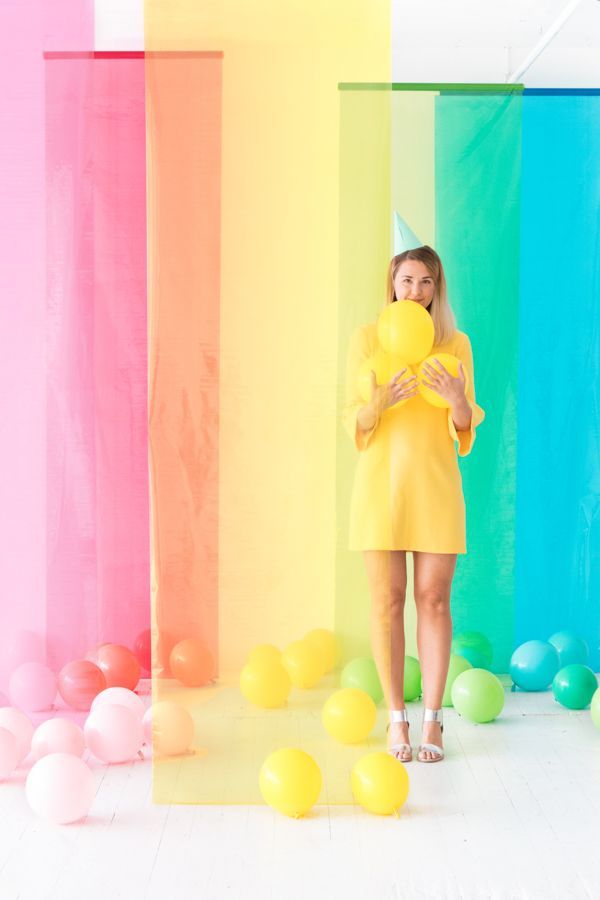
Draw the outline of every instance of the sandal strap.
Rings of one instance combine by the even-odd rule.
[[[406,708],[401,709],[390,709],[389,711],[390,723],[397,723],[408,722],[408,712]]]
[[[428,722],[443,722],[443,709],[435,709],[425,708],[424,711],[423,721]]]
[[[430,751],[435,753],[443,757],[444,755],[444,749],[434,744],[430,743],[423,743],[419,745],[418,752],[419,753],[424,750]]]

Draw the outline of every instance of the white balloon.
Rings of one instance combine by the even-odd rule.
[[[117,686],[113,686],[106,689],[99,693],[92,702],[91,711],[102,705],[113,705],[122,706],[129,709],[141,720],[145,711],[145,705],[143,701],[136,693],[129,689]]]
[[[83,761],[74,755],[63,753],[52,753],[36,762],[30,771],[26,781],[25,790],[28,803],[38,815],[56,824],[65,824],[77,821],[87,815],[95,796],[95,779],[90,769]]]
[[[93,755],[104,762],[113,763],[129,761],[136,755],[141,748],[143,741],[143,730],[141,720],[129,709],[122,706],[112,705],[101,705],[90,713],[84,725],[84,735],[87,746]]]
[[[152,746],[152,705],[146,711],[143,717],[142,721],[144,733],[144,740],[146,744]]]
[[[7,777],[17,768],[18,762],[17,740],[14,734],[6,728],[0,727],[0,780]]]
[[[31,746],[31,753],[34,759],[38,760],[51,753],[64,752],[82,758],[85,748],[85,743],[83,731],[75,722],[64,718],[52,718],[40,724],[34,733]]]
[[[20,710],[14,707],[4,707],[0,709],[0,727],[4,728],[12,732],[15,737],[17,742],[18,764],[22,762],[29,753],[34,729],[33,725],[28,717]]]

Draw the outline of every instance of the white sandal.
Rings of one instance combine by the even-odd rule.
[[[421,743],[418,748],[417,755],[418,761],[425,763],[431,763],[438,762],[444,759],[444,749],[437,745],[430,743]],[[436,721],[441,723],[441,732],[443,733],[443,709],[435,709],[424,708],[423,722]],[[437,758],[425,759],[421,756],[422,751],[428,751],[437,754]]]
[[[412,746],[408,743],[395,743],[388,747],[388,753],[403,763],[411,761],[413,757],[412,752]],[[405,722],[409,725],[407,711],[405,707],[404,709],[389,710],[390,720],[386,730],[389,731],[390,724]]]

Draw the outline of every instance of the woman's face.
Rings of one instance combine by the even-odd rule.
[[[418,303],[425,308],[428,308],[432,301],[435,289],[434,279],[424,263],[417,260],[405,260],[399,267],[394,278],[394,287],[397,300],[411,300]]]

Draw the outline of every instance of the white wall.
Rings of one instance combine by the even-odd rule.
[[[393,0],[393,80],[400,82],[506,82],[569,3],[564,0],[415,0]],[[520,80],[527,87],[600,87],[600,0],[582,0],[558,33]]]
[[[568,4],[568,0],[414,0],[392,0],[393,26],[392,80],[402,82],[505,82]],[[600,0],[582,0],[571,17],[521,80],[527,87],[600,87]],[[143,49],[143,0],[96,0],[96,50]]]

